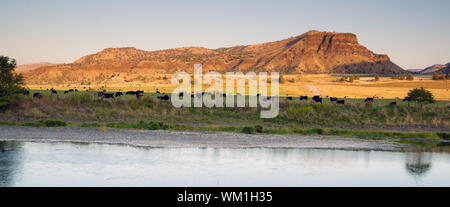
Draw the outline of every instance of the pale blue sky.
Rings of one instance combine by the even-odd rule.
[[[153,50],[187,46],[201,46],[213,48],[252,44],[283,39],[301,34],[309,30],[344,32],[351,32],[357,34],[360,43],[377,53],[388,54],[394,62],[406,69],[427,67],[432,64],[450,62],[450,0],[370,0],[266,1],[262,0],[248,1],[242,0],[168,1],[106,0],[102,1],[86,0],[0,0],[0,54],[16,58],[19,64],[44,61],[56,63],[69,63],[85,55],[96,53],[104,48],[133,46],[140,49]]]

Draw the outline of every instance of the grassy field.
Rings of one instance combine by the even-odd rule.
[[[363,99],[348,98],[345,105],[338,105],[325,98],[323,104],[313,103],[311,100],[307,101],[280,99],[280,112],[278,117],[271,119],[260,119],[260,108],[174,108],[170,101],[164,101],[156,98],[157,94],[147,93],[139,99],[134,96],[127,95],[112,99],[106,99],[98,97],[95,92],[75,92],[67,94],[60,92],[56,95],[52,95],[49,91],[38,91],[43,94],[42,98],[25,97],[15,106],[1,113],[0,121],[27,122],[49,119],[66,121],[76,123],[98,123],[102,124],[114,122],[127,122],[134,123],[142,120],[146,123],[155,122],[161,122],[174,125],[198,127],[202,126],[221,127],[228,127],[262,125],[265,129],[288,128],[312,128],[316,127],[325,128],[350,129],[373,129],[411,131],[449,131],[450,121],[450,109],[446,106],[448,101],[438,101],[437,103],[428,105],[422,108],[417,105],[399,101],[397,106],[389,106],[390,99],[376,99],[373,104],[366,105]]]

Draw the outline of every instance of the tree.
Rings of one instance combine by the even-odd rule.
[[[7,108],[11,105],[16,103],[20,99],[20,95],[24,93],[25,89],[21,86],[25,83],[23,77],[21,74],[14,74],[13,72],[16,66],[16,61],[5,56],[0,56],[0,109],[3,110]]]
[[[434,97],[432,93],[422,87],[421,88],[417,88],[410,90],[404,100],[406,101],[410,101],[419,102],[420,105],[424,104],[435,103]]]
[[[439,74],[435,72],[433,74],[433,78],[431,79],[435,80],[439,80],[440,78]]]
[[[379,81],[380,77],[379,75],[376,75],[374,80],[377,81]]]
[[[280,74],[279,77],[279,83],[281,84],[285,83],[285,79],[283,75]]]
[[[412,74],[408,74],[406,79],[409,80],[414,80],[414,76]]]

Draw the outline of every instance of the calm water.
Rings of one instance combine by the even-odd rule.
[[[450,186],[450,153],[434,153],[426,152],[418,153],[363,151],[324,150],[308,149],[268,149],[264,148],[242,149],[202,149],[140,148],[118,145],[94,144],[0,142],[2,147],[14,147],[13,151],[0,152],[0,186]]]

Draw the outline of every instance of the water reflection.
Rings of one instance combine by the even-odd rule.
[[[413,153],[415,152],[409,152],[407,153],[406,154],[406,164],[405,166],[407,171],[413,178],[417,184],[419,186],[423,186],[422,177],[426,175],[431,169],[432,165],[432,153],[422,152]]]
[[[0,142],[0,147],[15,149],[0,154],[0,186],[441,186],[450,186],[450,154],[416,149],[404,152],[357,151],[305,149],[267,148],[231,149],[213,148],[166,148],[132,147],[125,145],[92,144],[80,143],[34,143]]]
[[[17,142],[10,142],[0,141],[0,186],[10,186],[13,182],[15,174],[20,171],[21,165],[22,149],[23,143]]]

